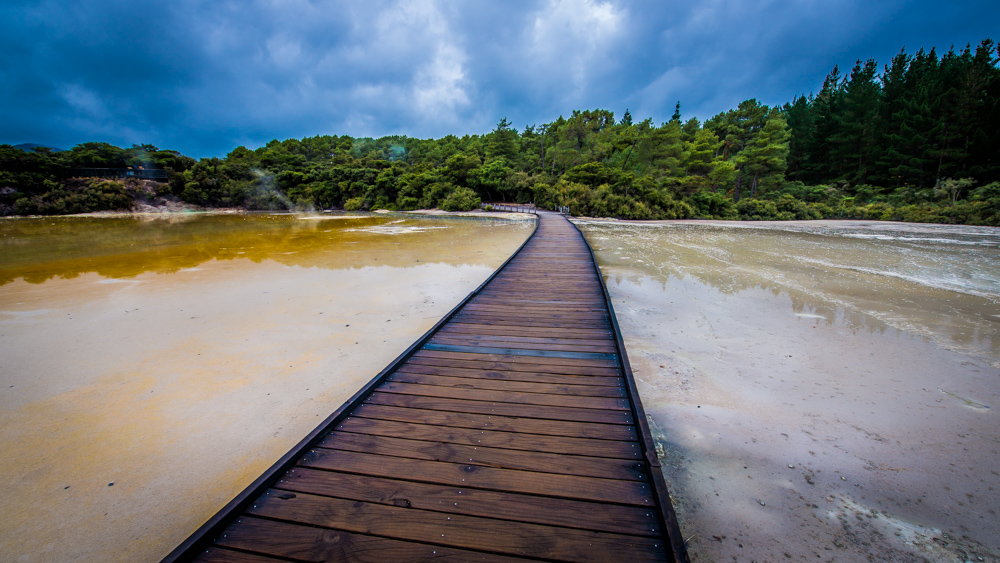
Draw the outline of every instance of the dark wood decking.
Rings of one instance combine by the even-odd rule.
[[[554,561],[683,561],[683,548],[616,325],[589,247],[577,229],[560,215],[542,214],[535,234],[498,273],[293,451],[166,559],[212,562],[319,561],[505,561],[519,559]]]

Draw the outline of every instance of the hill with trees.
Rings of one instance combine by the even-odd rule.
[[[846,75],[834,67],[816,95],[801,96],[777,108],[750,99],[703,122],[683,118],[679,102],[672,118],[664,123],[634,119],[628,111],[619,118],[604,109],[575,111],[554,121],[517,130],[504,118],[487,134],[436,138],[321,136],[272,142],[255,150],[237,146],[224,158],[196,159],[148,145],[121,148],[105,143],[85,143],[65,152],[0,146],[0,214],[49,214],[126,208],[137,193],[134,182],[75,177],[74,172],[85,168],[165,170],[169,179],[153,191],[200,206],[257,209],[468,209],[483,201],[535,202],[540,207],[568,206],[573,214],[638,219],[706,218],[760,220],[852,218],[989,225],[1000,225],[1000,73],[997,44],[986,39],[974,49],[901,52],[881,68],[875,60],[859,61]]]

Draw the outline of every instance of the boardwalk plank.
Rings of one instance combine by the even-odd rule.
[[[640,506],[653,506],[648,484],[637,481],[627,481],[493,468],[466,464],[416,460],[354,452],[314,449],[302,458],[301,466],[390,478],[406,475],[410,479],[423,482],[482,489]]]
[[[388,381],[379,387],[381,392],[484,401],[511,403],[530,405],[574,407],[579,408],[613,410],[629,410],[628,400],[602,397],[588,397],[492,390],[484,389],[465,389],[424,385],[417,385],[392,381]]]
[[[479,446],[475,447],[443,442],[381,436],[337,431],[330,434],[317,446],[321,448],[426,460],[468,464],[506,469],[613,479],[647,481],[642,462],[635,460],[626,460],[568,454],[556,454]]]
[[[443,334],[438,334],[430,342],[436,344],[467,346],[511,348],[526,350],[536,350],[578,352],[615,353],[616,348],[613,342],[606,342],[598,344],[580,344],[569,341],[564,341],[560,343],[537,343],[514,339],[504,339],[496,340],[464,335],[458,336]]]
[[[583,385],[569,385],[531,381],[514,381],[483,379],[473,379],[470,383],[470,378],[464,375],[459,377],[455,372],[444,375],[438,375],[416,374],[401,370],[394,373],[388,380],[409,383],[451,387],[484,389],[551,394],[622,398],[628,398],[624,387],[597,386]]]
[[[278,563],[286,560],[253,554],[214,547],[212,547],[197,556],[194,560],[199,563]]]
[[[527,361],[508,361],[501,359],[490,358],[483,355],[467,355],[465,359],[458,359],[451,357],[438,357],[421,354],[430,351],[423,351],[418,352],[407,361],[407,365],[415,364],[498,371],[573,375],[578,376],[621,376],[621,372],[616,366],[596,365],[583,366],[579,365],[551,364],[531,363],[530,359],[520,358]]]
[[[631,460],[642,459],[636,442],[603,440],[575,437],[556,437],[534,434],[496,431],[483,429],[452,428],[416,423],[407,423],[366,418],[351,416],[336,427],[338,431],[422,440],[433,440],[443,443],[500,448],[538,452],[573,454]],[[325,440],[318,444],[324,445]]]
[[[380,478],[299,467],[290,471],[276,486],[283,490],[428,510],[432,510],[449,514],[461,514],[597,531],[657,537],[662,533],[654,514],[646,508],[473,489],[466,487],[451,487],[390,478]]]
[[[634,420],[630,411],[596,410],[581,408],[543,406],[443,398],[418,395],[405,395],[375,391],[364,401],[368,403],[413,408],[485,415],[495,415],[561,421],[592,422],[610,424],[633,425]]]
[[[408,362],[399,368],[396,373],[404,373],[448,376],[496,381],[515,381],[547,383],[558,385],[575,385],[617,387],[624,388],[624,378],[620,376],[607,376],[564,374],[554,374],[534,372],[508,371],[446,367]]]
[[[309,562],[349,561],[363,563],[383,563],[387,561],[406,563],[420,563],[428,561],[458,563],[477,561],[489,563],[503,563],[516,560],[508,557],[474,552],[426,544],[395,540],[342,531],[331,530],[245,516],[236,524],[230,527],[217,541],[218,545],[238,549],[252,550],[269,555]]]
[[[580,368],[601,367],[618,370],[617,360],[609,359],[580,359],[558,358],[547,358],[535,356],[524,356],[500,354],[489,354],[427,350],[418,350],[413,357],[446,359],[455,360],[488,361],[522,364],[557,366],[564,368]]]
[[[365,403],[354,410],[352,416],[402,422],[429,424],[451,427],[479,429],[487,429],[497,431],[610,440],[627,441],[637,441],[636,429],[630,425],[593,423],[589,422],[569,422],[565,421],[464,413],[399,407]]]
[[[561,561],[606,561],[623,558],[633,561],[663,561],[663,552],[654,547],[658,540],[642,537],[570,529],[460,515],[447,515],[415,509],[302,494],[287,498],[278,491],[264,496],[248,513],[257,516],[394,539],[433,544],[444,543],[453,547],[518,556],[530,556]]]

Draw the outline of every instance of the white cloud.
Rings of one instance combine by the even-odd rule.
[[[570,80],[577,94],[583,93],[592,78],[608,67],[612,59],[609,52],[622,35],[627,14],[624,10],[616,8],[611,2],[599,2],[592,0],[550,0],[547,6],[536,14],[530,30],[530,46],[527,61],[535,61],[541,72],[560,74],[559,69],[569,69]]]
[[[378,41],[384,51],[387,45],[390,53],[402,53],[417,57],[408,84],[403,85],[404,107],[411,105],[418,112],[414,117],[419,120],[452,120],[456,118],[455,111],[470,104],[470,86],[465,67],[468,58],[460,43],[461,35],[450,26],[446,17],[433,0],[423,0],[414,2],[400,2],[394,9],[383,12],[376,25]]]
[[[464,53],[452,45],[442,44],[437,47],[435,58],[418,71],[414,79],[413,88],[413,95],[418,109],[425,112],[438,113],[444,110],[452,110],[459,106],[467,106],[470,102],[469,97],[465,89],[466,81],[463,64],[465,59]]]
[[[108,112],[105,104],[97,93],[79,84],[72,83],[63,85],[60,90],[60,94],[65,101],[77,112],[77,117],[100,118],[106,116]]]

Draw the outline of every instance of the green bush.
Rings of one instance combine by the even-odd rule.
[[[742,199],[736,206],[738,212],[741,220],[752,220],[756,221],[763,220],[776,220],[778,213],[777,207],[774,202],[755,199]]]
[[[861,219],[886,221],[897,220],[900,218],[895,208],[886,203],[877,202],[862,206],[857,206],[852,209],[851,214],[854,218]]]
[[[344,202],[344,209],[347,211],[355,211],[360,209],[364,206],[364,201],[363,197],[357,197],[351,198]]]
[[[739,214],[735,205],[729,198],[722,194],[715,192],[698,192],[689,196],[686,200],[693,210],[695,218],[702,219],[711,219],[734,220],[739,218]]]
[[[471,189],[463,187],[455,188],[440,204],[439,207],[444,210],[449,211],[466,211],[474,209],[479,206],[481,202],[481,198]]]

